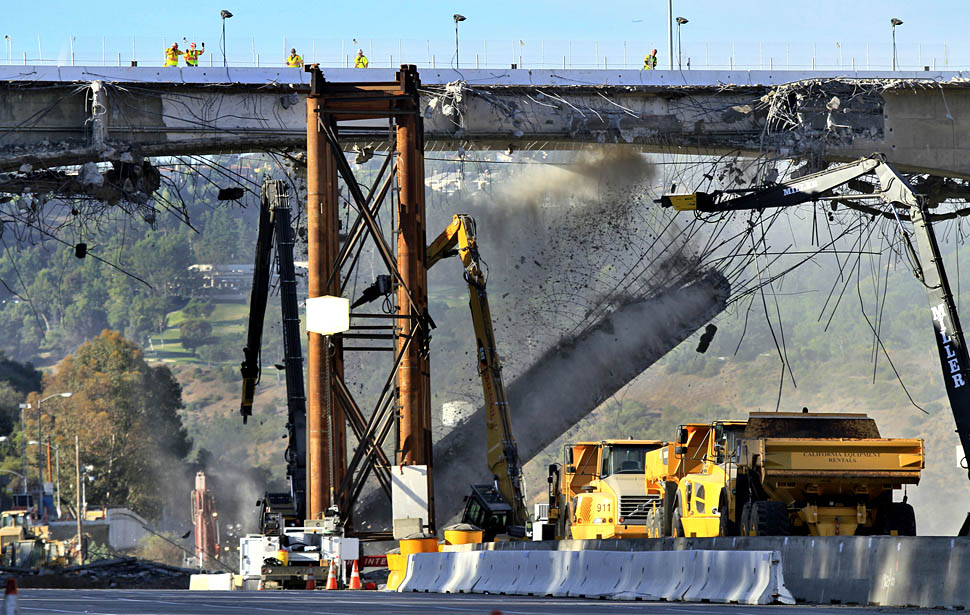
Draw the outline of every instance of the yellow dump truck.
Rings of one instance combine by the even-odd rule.
[[[550,519],[558,518],[557,536],[578,539],[647,537],[649,532],[648,519],[661,500],[661,484],[644,483],[644,463],[647,453],[663,446],[663,442],[650,440],[607,440],[596,442],[579,442],[565,446],[560,485],[550,488],[558,501],[550,505]],[[551,482],[559,477],[555,471],[549,475]]]
[[[664,484],[663,513],[665,535],[688,536],[809,534],[822,536],[875,534],[916,535],[914,510],[905,500],[893,502],[893,493],[905,485],[918,483],[924,463],[923,440],[881,438],[874,421],[864,414],[805,412],[752,413],[747,421],[724,421],[680,426],[675,443],[648,454],[645,464],[644,484]]]

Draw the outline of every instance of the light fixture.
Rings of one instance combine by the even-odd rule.
[[[329,336],[349,330],[350,312],[350,303],[348,298],[329,296],[307,298],[306,303],[306,326],[308,331]]]

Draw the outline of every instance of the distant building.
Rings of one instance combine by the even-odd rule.
[[[198,281],[191,294],[226,298],[241,297],[247,295],[251,290],[255,264],[247,263],[245,264],[193,264],[187,268]],[[305,294],[307,287],[307,277],[308,265],[307,261],[295,261],[298,294]],[[270,282],[271,286],[276,286],[278,282],[278,276],[274,267]]]
[[[189,271],[197,274],[201,281],[199,288],[207,293],[224,294],[244,293],[251,289],[254,269],[254,264],[226,264],[222,265],[210,264],[194,264],[188,267]]]

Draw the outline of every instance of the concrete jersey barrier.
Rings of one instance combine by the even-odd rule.
[[[672,551],[626,552],[592,550],[576,551],[521,550],[495,551],[475,551],[411,554],[408,560],[407,574],[397,590],[403,592],[470,593],[530,595],[638,600],[697,601],[751,604],[795,603],[791,593],[785,588],[780,553],[755,551]]]

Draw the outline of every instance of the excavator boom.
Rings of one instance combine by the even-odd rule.
[[[288,477],[291,487],[291,509],[296,520],[304,520],[306,485],[306,409],[297,286],[293,256],[294,239],[291,223],[288,188],[282,180],[268,180],[263,184],[251,298],[247,340],[241,369],[243,384],[240,410],[244,423],[252,413],[255,391],[260,376],[261,341],[269,289],[274,238],[278,265],[288,417],[288,445],[285,456]],[[273,497],[279,499],[282,494],[267,494],[266,501]]]
[[[468,285],[470,306],[476,342],[478,369],[482,384],[486,413],[487,461],[501,495],[511,507],[510,525],[525,527],[528,518],[522,486],[521,466],[516,443],[512,432],[510,412],[495,337],[486,289],[487,275],[478,252],[475,221],[470,215],[456,214],[451,224],[432,242],[427,251],[426,265],[429,269],[442,258],[458,254],[464,267],[464,278]]]

